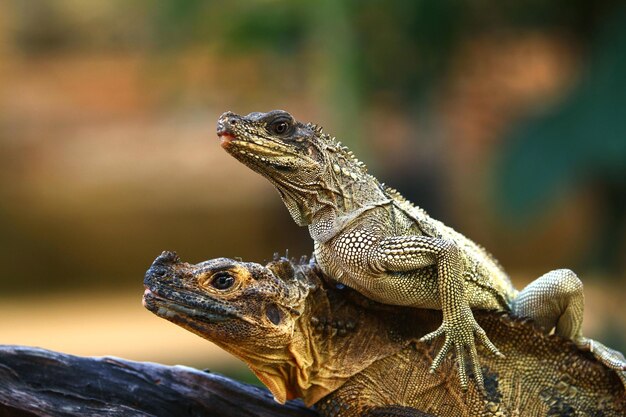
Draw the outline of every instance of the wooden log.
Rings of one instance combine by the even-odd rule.
[[[191,416],[310,417],[319,416],[316,412],[305,407],[301,401],[291,401],[284,405],[277,404],[266,389],[235,381],[221,375],[201,371],[183,366],[169,366],[153,363],[131,361],[113,357],[80,357],[27,346],[0,345],[0,417],[11,416],[79,416],[83,417],[124,416]]]

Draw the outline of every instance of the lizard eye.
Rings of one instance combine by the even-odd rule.
[[[210,281],[210,285],[219,290],[225,290],[233,286],[235,279],[229,272],[225,271],[221,271],[213,275]]]
[[[269,129],[272,133],[274,133],[278,135],[284,135],[288,132],[290,128],[290,124],[287,120],[281,119],[275,121],[270,124]]]
[[[285,122],[280,122],[274,126],[274,129],[277,134],[282,134],[286,132],[288,128],[288,124]]]

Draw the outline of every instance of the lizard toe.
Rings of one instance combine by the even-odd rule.
[[[445,329],[444,325],[441,325],[438,329],[424,336],[419,339],[419,342],[429,342],[442,335],[445,333]]]
[[[467,374],[465,358],[463,346],[460,342],[455,342],[455,348],[457,359],[458,368],[460,384],[462,390],[467,392],[468,384],[468,376]]]
[[[445,358],[450,349],[452,345],[452,341],[448,338],[446,338],[446,339],[443,346],[434,359],[432,364],[429,370],[431,372],[429,373],[434,373],[439,366]]]
[[[475,345],[469,345],[469,355],[473,371],[476,384],[479,390],[485,395],[486,392],[484,384],[484,379],[481,368],[480,363]]]
[[[493,354],[498,357],[503,358],[506,356],[501,353],[497,347],[491,342],[487,336],[485,331],[477,324],[476,325],[475,331],[477,339],[484,346]]]

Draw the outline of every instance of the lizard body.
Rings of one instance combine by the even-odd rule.
[[[511,311],[516,315],[534,318],[539,326],[548,332],[552,329],[593,352],[605,365],[621,371],[626,370],[626,363],[621,354],[582,336],[583,295],[580,280],[569,270],[552,271],[532,283],[520,293],[513,287],[506,273],[488,252],[458,232],[436,220],[367,173],[365,166],[347,149],[317,126],[298,122],[287,112],[277,110],[267,113],[253,113],[243,117],[227,111],[218,119],[218,134],[226,151],[274,184],[293,218],[299,225],[308,226],[314,245],[315,258],[323,271],[332,278],[357,290],[375,301],[387,304],[442,310],[442,325],[422,339],[426,342],[445,335],[444,345],[433,360],[431,370],[435,371],[450,350],[456,352],[461,387],[467,389],[466,356],[478,387],[483,388],[483,378],[476,347],[477,342],[496,355],[500,353],[474,318],[472,309]]]
[[[194,265],[182,262],[174,253],[164,252],[154,262],[145,275],[144,305],[152,312],[215,343],[244,361],[281,403],[300,396],[326,417],[377,416],[381,417],[470,416],[502,417],[507,416],[621,416],[626,414],[626,394],[617,374],[570,341],[557,335],[547,335],[525,320],[511,318],[508,313],[476,311],[477,320],[507,357],[495,358],[483,349],[479,350],[485,381],[485,394],[472,384],[464,394],[457,383],[458,372],[453,361],[447,359],[440,364],[444,372],[429,374],[430,360],[441,346],[440,341],[430,344],[417,341],[425,334],[436,328],[442,316],[440,311],[379,304],[346,287],[340,288],[332,283],[314,262],[296,263],[277,257],[266,266],[223,258],[206,261]]]

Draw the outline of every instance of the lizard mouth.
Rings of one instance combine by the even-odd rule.
[[[299,154],[286,145],[278,142],[262,138],[250,139],[238,137],[230,133],[225,133],[220,135],[222,148],[238,160],[256,171],[263,172],[269,170],[270,172],[283,171],[293,171],[295,168],[293,160],[296,158],[301,158]]]
[[[165,295],[156,289],[145,286],[142,302],[143,306],[157,316],[164,318],[177,324],[181,323],[188,324],[200,322],[208,324],[216,324],[230,319],[235,317],[233,312],[218,305],[211,303],[205,303],[181,302],[175,299],[176,297],[172,294]]]
[[[218,121],[216,133],[221,140],[221,146],[225,149],[227,149],[231,142],[236,139],[236,138],[231,126],[221,118]]]
[[[219,132],[218,130],[218,136],[220,139],[220,144],[224,149],[228,149],[228,148],[233,141],[237,140],[235,136],[233,134],[223,131],[225,132]]]

